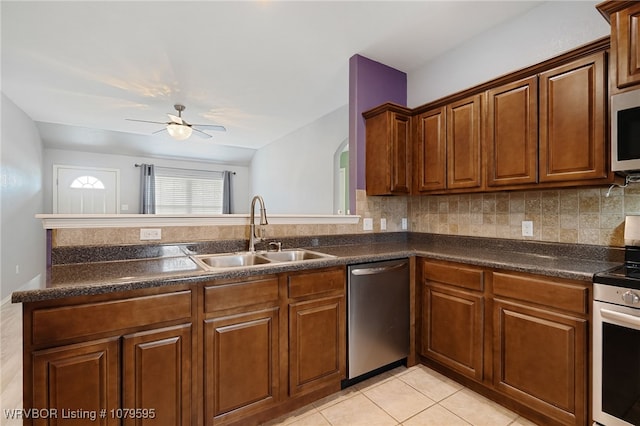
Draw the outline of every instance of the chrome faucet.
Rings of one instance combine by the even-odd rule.
[[[257,195],[253,197],[251,204],[250,221],[250,230],[249,251],[254,253],[255,249],[255,243],[258,242],[264,241],[263,236],[259,237],[256,235],[255,216],[255,205],[257,200],[260,205],[260,225],[268,225],[265,206],[264,201],[261,196]]]

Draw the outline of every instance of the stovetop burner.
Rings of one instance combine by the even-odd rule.
[[[594,279],[594,283],[604,284],[621,287],[636,289],[640,290],[640,267],[621,265],[615,269],[595,274]]]

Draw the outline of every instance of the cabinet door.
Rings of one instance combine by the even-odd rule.
[[[344,295],[293,303],[289,304],[289,339],[290,391],[291,395],[305,393],[331,383],[337,383],[344,378],[346,357],[345,301]]]
[[[451,189],[480,187],[481,181],[481,95],[475,95],[447,106],[447,187]]]
[[[605,73],[605,54],[601,52],[551,70],[540,75],[540,182],[567,181],[603,178],[607,177],[608,163],[609,158],[605,135],[605,90],[606,86]]]
[[[640,84],[640,4],[635,4],[612,15],[612,36],[616,51],[617,86],[621,88],[637,84]]]
[[[436,190],[441,190],[446,188],[446,121],[445,106],[425,113],[424,113],[415,118],[415,124],[414,131],[415,137],[414,150],[414,192],[424,192]]]
[[[205,424],[210,425],[214,423],[234,420],[268,407],[276,402],[278,393],[278,344],[279,338],[278,316],[279,308],[274,308],[242,314],[232,315],[206,320],[204,325],[205,413],[206,417]]]
[[[388,195],[396,193],[408,193],[410,186],[410,126],[408,116],[392,111],[384,111],[371,117],[366,120],[366,187],[368,195]]]
[[[537,104],[538,94],[537,76],[495,88],[488,91],[487,104],[487,125],[485,141],[487,149],[487,185],[494,186],[537,183],[538,119],[538,108]]]
[[[124,336],[123,341],[123,408],[152,409],[154,414],[153,418],[145,419],[125,418],[124,425],[144,424],[173,425],[191,426],[192,377],[191,368],[191,324],[142,332]]]
[[[84,425],[88,423],[99,425],[118,425],[121,420],[111,415],[111,411],[120,407],[120,394],[119,343],[118,338],[108,339],[38,351],[33,353],[33,408],[44,409],[56,409],[58,414],[55,424],[72,425]],[[48,419],[35,419],[33,425],[50,424]],[[95,421],[86,416],[93,414],[97,415]],[[75,418],[70,417],[71,413],[75,413]]]
[[[422,345],[421,354],[476,380],[481,381],[483,377],[483,297],[479,294],[457,290],[427,282],[423,289]]]
[[[409,193],[410,189],[411,155],[410,142],[410,122],[408,117],[394,112],[392,119],[392,135],[391,140],[392,148],[391,152],[392,156],[391,161],[392,166],[391,185],[391,193]]]
[[[501,300],[494,300],[494,384],[498,390],[564,424],[582,425],[587,423],[587,358],[588,354],[587,337],[587,320],[576,318]]]

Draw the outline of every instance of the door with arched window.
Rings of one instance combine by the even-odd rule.
[[[53,213],[64,214],[114,214],[119,213],[119,169],[94,168],[54,165],[53,196]]]

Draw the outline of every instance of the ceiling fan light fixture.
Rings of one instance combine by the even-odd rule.
[[[190,126],[183,125],[175,123],[167,124],[167,131],[171,137],[177,140],[184,140],[188,139],[191,135],[193,130]]]

